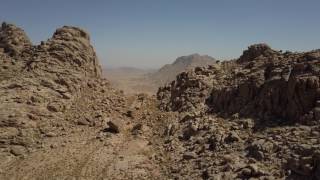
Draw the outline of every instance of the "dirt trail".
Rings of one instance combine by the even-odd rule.
[[[41,150],[33,152],[25,156],[16,157],[12,156],[2,160],[0,167],[1,170],[0,179],[162,179],[166,179],[163,174],[161,168],[155,158],[158,152],[151,140],[152,134],[149,133],[153,131],[149,126],[145,125],[147,132],[144,134],[131,132],[132,126],[138,122],[147,107],[142,107],[133,113],[138,117],[130,120],[122,132],[115,134],[102,132],[100,127],[75,126],[71,131],[73,133],[68,133],[64,136],[54,137],[49,138]],[[135,102],[134,96],[131,103]]]

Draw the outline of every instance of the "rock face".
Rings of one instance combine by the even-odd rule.
[[[320,61],[319,50],[303,53],[281,53],[271,49],[268,45],[262,44],[257,44],[249,47],[238,60],[221,63],[215,67],[201,68],[197,68],[192,71],[178,75],[176,80],[167,86],[159,89],[158,94],[158,98],[161,102],[160,107],[165,110],[182,111],[187,111],[196,107],[205,107],[211,111],[228,114],[233,114],[238,113],[243,116],[250,116],[259,117],[265,119],[280,118],[288,121],[295,122],[301,121],[305,122],[317,120],[314,114],[315,110],[316,102],[320,97],[319,91],[320,85],[319,75],[320,71]]]
[[[174,179],[180,179],[319,179],[319,166],[320,132],[319,114],[320,84],[320,61],[319,50],[302,53],[279,52],[271,49],[268,45],[258,44],[249,47],[239,59],[220,63],[207,67],[198,67],[178,75],[175,81],[159,89],[157,95],[160,109],[168,112],[172,111],[177,112],[178,116],[167,120],[168,130],[164,131],[164,148],[168,151],[170,161],[169,170]]]
[[[8,24],[4,22],[5,23],[2,23],[0,35],[0,49],[6,53],[7,53],[13,56],[18,54],[23,50],[26,48],[31,46],[31,43],[29,39],[23,30],[11,24]]]
[[[182,72],[185,71],[192,69],[196,67],[203,67],[217,63],[215,59],[209,56],[205,55],[202,56],[198,54],[191,54],[193,55],[186,56],[182,56],[176,59],[172,64],[168,64],[159,69],[157,72],[149,74],[148,76],[151,80],[155,81],[155,83],[159,85],[163,85],[174,80],[177,75]]]
[[[48,137],[47,134],[57,134],[66,131],[77,124],[80,121],[85,122],[90,125],[95,125],[102,123],[102,119],[123,106],[123,98],[121,93],[110,88],[107,81],[101,77],[101,69],[96,54],[90,43],[89,35],[84,31],[78,28],[65,26],[56,30],[52,38],[36,46],[32,45],[25,33],[19,28],[11,24],[3,23],[0,29],[0,68],[0,139],[1,151],[8,152],[7,149],[14,145],[13,154],[22,154],[36,148],[40,148],[43,140]]]
[[[164,148],[168,150],[170,159],[170,171],[175,179],[180,179],[212,179],[249,179],[253,178],[260,179],[319,179],[319,159],[318,155],[320,146],[319,134],[320,64],[319,50],[302,53],[281,52],[273,50],[266,44],[257,44],[249,47],[239,59],[220,63],[207,67],[198,67],[178,75],[175,81],[159,89],[157,96],[161,110],[178,112],[179,116],[174,119],[168,119],[166,123],[170,125],[170,133],[165,132]]]
[[[227,63],[223,66],[217,64],[208,66],[207,68],[203,67],[197,67],[191,70],[182,73],[177,76],[176,80],[165,86],[158,89],[157,97],[160,101],[160,109],[169,111],[169,110],[182,112],[187,111],[191,111],[205,108],[205,102],[211,92],[213,87],[218,87],[222,86],[221,81],[228,75],[224,72],[232,65],[232,61],[231,64]]]

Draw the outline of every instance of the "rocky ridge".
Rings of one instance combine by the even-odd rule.
[[[158,98],[161,103],[160,108],[180,112],[194,109],[198,106],[205,107],[209,110],[220,113],[233,114],[238,113],[242,116],[253,116],[266,119],[271,118],[281,118],[290,121],[305,121],[305,117],[310,117],[310,121],[318,120],[316,104],[319,99],[319,66],[320,50],[303,53],[293,53],[289,52],[283,53],[273,50],[268,46],[264,44],[257,44],[249,47],[238,60],[223,62],[213,66],[197,68],[188,72],[184,72],[178,75],[176,80],[158,91]]]
[[[319,135],[320,120],[318,114],[320,92],[319,79],[320,61],[319,50],[302,53],[296,53],[276,51],[265,44],[257,44],[249,47],[239,59],[220,63],[213,66],[196,68],[178,75],[175,81],[159,89],[157,96],[161,110],[179,112],[179,117],[168,122],[171,133],[166,136],[167,139],[165,145],[171,155],[171,171],[178,180],[190,177],[206,179],[319,179],[319,152],[320,146]]]
[[[0,32],[7,35],[0,43],[3,50],[1,56],[3,57],[0,68],[1,80],[1,86],[0,91],[2,104],[0,109],[2,134],[1,139],[2,146],[14,145],[28,151],[28,147],[33,147],[41,144],[40,140],[48,135],[47,129],[61,129],[66,124],[75,123],[66,116],[83,96],[83,94],[89,91],[97,91],[102,94],[101,91],[107,91],[107,82],[101,79],[101,71],[94,51],[89,42],[89,37],[87,33],[80,29],[66,26],[57,30],[51,39],[36,46],[32,45],[22,30],[10,24],[3,23]],[[122,101],[120,97],[114,93],[114,99],[120,102]],[[17,42],[9,40],[12,39],[19,39],[23,46]],[[90,114],[87,118],[91,121],[95,117]],[[75,119],[86,118],[84,117],[79,117]]]

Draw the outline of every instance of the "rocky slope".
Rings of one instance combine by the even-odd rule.
[[[169,82],[173,81],[178,74],[184,71],[186,71],[192,69],[196,67],[204,67],[210,65],[215,64],[216,60],[213,58],[209,56],[205,55],[202,56],[198,54],[194,54],[186,56],[182,56],[176,59],[172,64],[168,64],[159,69],[157,72],[149,74],[148,77],[157,84],[161,86],[164,85]]]
[[[130,178],[149,179],[153,177],[162,178],[161,168],[151,158],[153,151],[157,153],[144,137],[131,135],[131,129],[134,124],[132,112],[134,107],[142,103],[137,100],[129,100],[120,92],[110,87],[109,83],[106,79],[102,78],[100,65],[94,50],[90,43],[90,39],[88,33],[76,27],[65,26],[56,30],[52,37],[39,45],[32,45],[23,30],[11,24],[3,23],[0,29],[0,160],[0,179],[64,179],[68,178],[85,179],[124,179]]]
[[[180,112],[180,117],[167,123],[171,133],[167,137],[167,146],[173,159],[171,166],[171,171],[179,180],[190,177],[208,179],[316,179],[320,179],[320,142],[319,137],[320,119],[319,115],[320,91],[320,50],[303,53],[296,53],[275,51],[265,44],[257,44],[249,47],[239,59],[218,64],[204,68],[199,68],[179,74],[174,82],[159,89],[157,97],[160,102],[159,107],[166,111],[175,111]]]
[[[196,68],[192,71],[183,73],[177,76],[177,80],[159,90],[158,97],[162,103],[161,108],[182,111],[189,110],[198,106],[204,106],[215,112],[230,114],[238,113],[242,116],[253,116],[266,119],[281,118],[285,120],[294,122],[303,121],[307,123],[319,119],[316,105],[319,98],[319,90],[320,84],[319,79],[320,67],[319,63],[320,54],[320,50],[303,53],[283,53],[273,50],[268,46],[264,44],[257,44],[249,47],[238,60],[225,62],[206,68]],[[304,119],[309,117],[309,120]]]
[[[21,150],[25,151],[42,143],[39,140],[53,133],[54,129],[58,129],[63,128],[64,124],[74,123],[70,117],[65,117],[74,108],[80,108],[81,104],[76,104],[81,99],[83,94],[89,91],[96,91],[100,92],[107,83],[101,79],[101,71],[94,51],[89,42],[89,36],[83,31],[77,28],[69,27],[64,27],[57,30],[54,34],[52,38],[38,46],[33,46],[28,39],[22,30],[10,24],[3,23],[0,32],[5,37],[0,43],[3,48],[0,73],[1,75],[1,85],[0,89],[1,99],[1,130],[4,134],[0,137],[3,146],[13,145]],[[113,98],[121,102],[121,98],[115,94]],[[53,129],[47,133],[47,128]],[[88,119],[94,119],[89,115]],[[77,120],[86,117],[78,117]],[[83,104],[83,106],[88,106],[88,104]],[[77,107],[72,107],[76,105],[80,105]]]

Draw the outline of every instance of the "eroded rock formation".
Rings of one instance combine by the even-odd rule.
[[[172,160],[169,166],[173,177],[180,179],[194,178],[213,179],[320,179],[319,162],[320,136],[319,131],[320,123],[319,114],[320,92],[320,61],[319,50],[302,53],[281,52],[273,50],[266,44],[258,44],[249,47],[239,59],[225,62],[203,68],[198,67],[190,71],[179,74],[175,81],[159,89],[157,96],[161,110],[179,112],[179,117],[166,120],[168,125],[165,134],[164,146]]]
[[[317,112],[316,103],[320,98],[319,90],[320,86],[319,76],[320,70],[320,61],[319,50],[303,53],[282,53],[271,49],[268,45],[262,44],[258,44],[249,47],[237,61],[223,62],[215,66],[210,66],[206,68],[197,68],[191,71],[180,74],[175,81],[159,90],[158,97],[161,103],[160,108],[168,110],[187,111],[193,108],[200,107],[205,107],[212,111],[231,115],[237,113],[244,116],[253,116],[267,119],[280,118],[293,122],[306,122],[319,120],[316,116]]]
[[[168,121],[164,147],[168,150],[171,160],[170,169],[173,177],[180,179],[195,178],[210,179],[306,179],[320,179],[319,162],[319,151],[320,147],[319,134],[320,72],[320,49],[303,53],[296,53],[275,51],[265,44],[257,44],[249,47],[239,59],[220,63],[213,66],[198,68],[179,74],[175,81],[159,89],[157,96],[160,109],[170,112],[171,111],[179,112],[180,117]]]
[[[67,26],[57,29],[52,38],[38,45],[32,45],[29,39],[21,29],[11,24],[3,23],[0,29],[0,103],[0,142],[2,150],[17,151],[24,153],[29,152],[36,148],[40,148],[43,140],[52,135],[58,136],[80,122],[86,122],[86,124],[91,125],[102,123],[104,116],[113,113],[123,105],[123,98],[120,93],[110,88],[107,81],[101,78],[101,69],[96,55],[90,43],[89,35],[84,31],[78,28]]]

